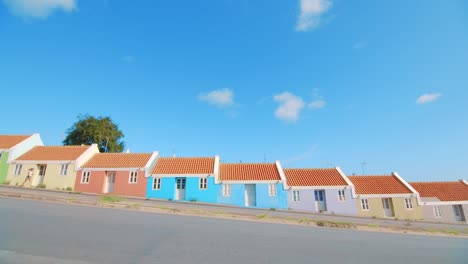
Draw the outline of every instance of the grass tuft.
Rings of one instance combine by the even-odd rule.
[[[99,198],[99,202],[104,203],[115,203],[119,202],[124,201],[124,199],[120,197],[112,195],[104,195],[106,196],[102,196]]]

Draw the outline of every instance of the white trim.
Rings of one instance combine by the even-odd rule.
[[[139,171],[137,170],[132,170],[134,171],[129,171],[129,176],[128,183],[131,184],[137,184],[138,182]],[[132,182],[132,173],[136,173],[135,180],[136,181]]]
[[[333,189],[339,190],[343,190],[351,189],[350,186],[344,185],[346,186],[289,186],[289,189],[294,190],[315,190],[319,189],[328,190],[335,190]]]
[[[425,206],[442,205],[456,205],[460,204],[461,205],[468,204],[468,201],[433,201],[431,202],[422,202],[421,206],[422,205]]]
[[[413,193],[409,194],[360,194],[356,197],[359,198],[406,198],[410,197],[411,198],[415,197],[415,194],[411,194]]]
[[[205,176],[205,179],[204,177],[200,177],[198,182],[199,188],[199,190],[208,190],[208,180]],[[203,187],[205,188],[200,188]]]
[[[408,210],[413,210],[414,208],[412,201],[412,198],[404,198],[405,209]],[[412,207],[408,207],[409,204]]]
[[[215,175],[211,174],[150,174],[149,177],[167,178],[179,177],[192,178],[192,177],[199,178],[207,178]]]
[[[338,195],[338,202],[345,202],[346,200],[346,189],[339,189],[337,193]],[[343,195],[342,196],[340,192],[342,192]],[[341,199],[342,198],[344,199]]]
[[[417,205],[420,205],[422,201],[421,201],[419,193],[407,182],[396,172],[392,172],[392,176],[393,175],[398,178],[398,180],[406,186],[412,192],[416,195]]]
[[[280,176],[280,178],[283,184],[283,190],[285,190],[289,189],[289,187],[287,183],[287,179],[283,169],[281,165],[279,160],[276,160],[275,162],[278,172]]]
[[[432,206],[434,217],[437,218],[442,218],[442,211],[440,207],[440,205],[434,205]]]
[[[293,190],[292,193],[292,201],[295,202],[301,202],[300,195],[300,190]],[[298,195],[295,195],[296,194]]]
[[[161,178],[151,178],[153,179],[152,184],[152,190],[161,190],[161,185],[162,183]],[[155,182],[156,180],[159,181],[156,185],[158,187],[159,185],[159,188],[154,188]]]
[[[464,180],[459,180],[466,185],[468,185],[468,181]]]
[[[230,188],[232,188],[231,184],[222,184],[222,196],[225,197],[230,197],[232,194],[232,189]]]
[[[370,211],[370,206],[368,198],[360,198],[360,207],[362,211]],[[365,204],[367,208],[365,209],[363,205],[364,205],[363,203],[364,199],[366,201]]]
[[[146,169],[144,168],[139,167],[137,168],[114,168],[110,167],[106,168],[95,168],[83,167],[78,170],[82,170],[99,171],[143,171]]]
[[[341,176],[351,188],[351,197],[352,199],[356,199],[358,195],[356,194],[355,187],[351,180],[347,177],[341,169],[340,167],[335,167],[335,168],[339,173]]]
[[[85,171],[82,171],[81,177],[80,179],[80,183],[83,184],[89,184],[90,181],[91,171],[87,171],[89,170]],[[89,180],[86,182],[82,180],[85,179],[84,174],[87,173],[88,173],[87,179]]]
[[[145,169],[145,173],[144,177],[148,178],[151,171],[150,171],[154,165],[159,155],[159,153],[158,151],[154,151],[146,164],[144,168]]]

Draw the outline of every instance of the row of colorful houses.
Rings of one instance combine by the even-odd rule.
[[[379,175],[348,176],[339,168],[283,168],[279,161],[272,163],[221,163],[219,156],[209,157],[161,157],[158,152],[148,153],[99,153],[97,145],[83,146],[44,146],[38,134],[28,136],[20,136],[0,135],[0,183],[21,186],[32,168],[31,186],[52,189],[65,189],[88,193],[107,194],[179,201],[191,201],[223,204],[242,207],[268,208],[371,217],[400,219],[466,223],[466,212],[468,212],[468,183],[462,180],[451,182],[420,182],[408,183],[399,174]]]

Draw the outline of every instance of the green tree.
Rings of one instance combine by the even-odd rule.
[[[84,144],[89,145],[97,142],[100,152],[122,152],[124,148],[124,143],[121,138],[125,137],[116,124],[112,121],[110,117],[98,117],[98,118],[86,114],[78,116],[78,121],[73,124],[67,131],[67,136],[63,142],[64,145],[79,145]]]

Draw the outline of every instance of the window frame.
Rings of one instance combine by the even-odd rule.
[[[68,164],[63,164],[61,165],[60,176],[66,176],[68,171],[68,165],[70,164],[66,163]]]
[[[232,193],[231,192],[231,185],[229,184],[222,184],[222,187],[223,197],[230,197]]]
[[[408,210],[412,210],[414,209],[413,205],[412,200],[411,198],[406,198],[404,199],[405,207]]]
[[[153,178],[152,190],[161,190],[161,178]]]
[[[439,205],[434,205],[433,208],[434,217],[437,218],[442,218],[442,211]]]
[[[293,202],[298,202],[302,201],[300,199],[300,191],[298,190],[293,190],[292,199],[293,197]]]
[[[345,190],[338,190],[338,200],[339,202],[343,202],[346,201],[346,195]]]
[[[277,196],[277,185],[274,183],[270,183],[272,184],[268,184],[268,195],[271,197]]]
[[[83,171],[81,176],[80,183],[83,184],[89,184],[90,181],[91,171]]]
[[[138,182],[138,171],[136,170],[134,170],[129,172],[129,179],[128,183],[131,184],[137,184]]]
[[[200,177],[199,180],[199,190],[207,190],[208,188],[208,179],[206,178]]]
[[[22,166],[24,164],[16,164],[14,174],[15,176],[19,176],[21,174]]]
[[[362,211],[370,211],[370,209],[369,202],[367,198],[361,198],[361,207]]]

